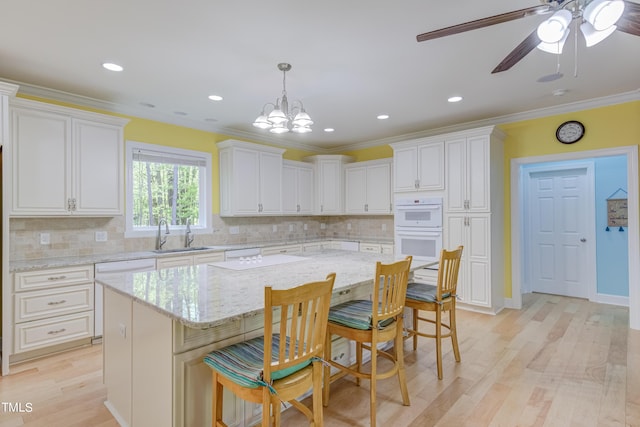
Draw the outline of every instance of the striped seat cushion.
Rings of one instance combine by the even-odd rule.
[[[437,291],[437,287],[434,285],[419,283],[410,283],[407,285],[407,289],[406,298],[408,299],[426,302],[437,302],[436,297]],[[442,295],[443,299],[448,298],[451,294],[447,293]]]
[[[264,337],[257,337],[244,342],[234,344],[218,350],[214,350],[205,356],[204,361],[205,363],[232,381],[242,386],[250,388],[256,388],[260,386],[269,386],[263,381],[264,349]],[[278,380],[294,373],[309,365],[313,361],[309,360],[289,368],[272,372],[271,376],[272,380]],[[272,342],[272,361],[277,361],[277,356],[280,342],[280,338],[279,334],[274,334]]]
[[[330,308],[329,315],[329,322],[335,323],[356,329],[364,330],[368,330],[372,328],[372,301],[368,300],[352,300],[337,305]],[[393,322],[393,319],[386,319],[379,322],[379,328],[387,326]]]

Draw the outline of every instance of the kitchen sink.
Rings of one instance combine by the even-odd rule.
[[[174,253],[189,252],[205,250],[212,249],[211,247],[205,247],[190,247],[171,249],[167,249],[153,250],[152,252],[160,254],[169,253]]]

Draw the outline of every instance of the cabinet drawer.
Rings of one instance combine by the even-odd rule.
[[[178,354],[199,347],[224,340],[232,337],[241,336],[243,333],[243,318],[237,318],[222,325],[207,329],[197,329],[186,326],[174,320],[173,334],[174,338],[173,349],[174,354]]]
[[[85,338],[89,338],[93,336],[94,319],[93,311],[89,311],[80,313],[19,324],[14,326],[14,353],[19,353]]]
[[[381,247],[379,244],[367,243],[360,243],[359,248],[360,252],[376,253],[380,253],[382,252]]]
[[[217,253],[212,253],[196,255],[193,256],[193,265],[206,264],[216,262],[225,261],[225,256],[224,252],[215,252]]]
[[[431,284],[435,285],[437,282],[438,274],[438,270],[422,268],[414,271],[413,280],[416,282]]]
[[[193,257],[189,255],[187,256],[166,257],[158,258],[156,261],[157,270],[168,268],[187,266],[193,265]]]
[[[302,252],[302,245],[287,245],[285,246],[277,246],[264,248],[260,251],[263,256],[268,255],[280,254],[291,253],[297,253]]]
[[[32,271],[19,272],[14,274],[14,289],[16,292],[64,286],[88,283],[92,283],[94,278],[94,265],[84,265],[82,266],[69,267]]]
[[[19,323],[49,317],[94,309],[94,284],[86,284],[73,286],[19,293],[15,294],[14,309],[15,323]]]

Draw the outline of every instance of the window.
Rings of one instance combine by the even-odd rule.
[[[185,229],[188,220],[193,231],[210,232],[211,157],[211,153],[148,144],[131,141],[127,141],[126,153],[127,157],[127,173],[126,236],[131,237],[147,236],[156,233],[160,219],[165,219],[172,229]]]

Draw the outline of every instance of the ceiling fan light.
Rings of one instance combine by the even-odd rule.
[[[554,54],[558,54],[558,55],[562,53],[563,47],[567,39],[570,32],[570,28],[567,28],[563,36],[559,41],[552,43],[547,43],[543,41],[537,45],[537,48],[545,52]]]
[[[554,43],[560,41],[563,37],[569,25],[572,20],[572,16],[571,12],[565,9],[562,9],[540,24],[537,29],[537,34],[541,41],[545,43]]]
[[[593,46],[605,39],[610,35],[617,29],[617,25],[613,25],[608,28],[604,30],[598,31],[586,20],[580,27],[582,33],[585,39],[587,48]]]
[[[594,0],[586,6],[583,15],[585,20],[591,24],[597,32],[607,29],[616,23],[622,15],[624,11],[625,5],[623,0]]]

